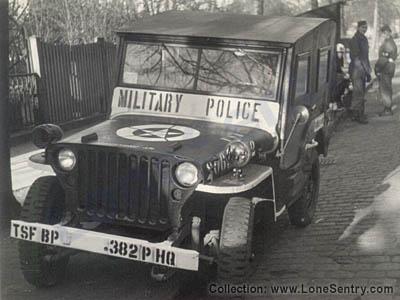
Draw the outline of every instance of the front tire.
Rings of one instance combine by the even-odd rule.
[[[60,256],[62,249],[58,247],[24,241],[19,241],[19,254],[22,273],[29,283],[38,287],[49,287],[55,285],[64,279],[67,264],[69,260],[69,256]],[[28,222],[37,222],[51,225],[59,223],[62,219],[65,208],[65,198],[63,189],[55,176],[45,176],[37,179],[32,185],[25,200],[21,213],[21,220]]]
[[[290,221],[292,224],[298,227],[304,227],[311,224],[316,208],[317,203],[318,199],[320,180],[320,168],[318,154],[314,148],[309,155],[304,158],[305,160],[303,167],[303,171],[306,177],[307,177],[300,198],[292,205],[288,209],[288,213]]]
[[[252,255],[253,225],[254,227],[254,209],[250,199],[239,197],[233,197],[228,202],[225,208],[222,223],[219,250],[217,276],[219,282],[227,282],[236,284],[243,283],[249,275]]]

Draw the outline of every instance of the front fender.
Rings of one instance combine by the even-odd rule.
[[[29,161],[32,163],[39,164],[49,164],[46,160],[45,152],[44,151],[39,153],[34,154],[29,157]]]
[[[54,172],[50,164],[46,159],[46,156],[44,151],[43,151],[39,153],[36,153],[30,156],[28,162],[28,166],[35,170],[49,172],[50,175],[54,175]]]
[[[235,194],[245,192],[255,187],[264,180],[273,174],[272,167],[262,165],[254,164],[249,164],[242,169],[242,173],[244,177],[240,179],[236,176],[232,176],[233,173],[231,172],[225,175],[215,179],[211,184],[199,184],[196,189],[196,191],[208,193],[213,194]]]

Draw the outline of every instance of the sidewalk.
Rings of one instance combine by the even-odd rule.
[[[29,157],[34,154],[44,151],[39,149],[12,157],[11,158],[11,166],[12,186],[14,195],[17,201],[22,205],[27,193],[29,188],[36,179],[40,177],[54,174],[50,166],[40,165],[35,166],[29,161]]]

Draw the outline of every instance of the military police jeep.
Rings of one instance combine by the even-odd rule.
[[[253,228],[256,222],[274,221],[287,210],[292,225],[303,226],[310,224],[316,207],[319,188],[319,155],[327,152],[326,121],[327,97],[334,70],[335,23],[327,19],[292,17],[271,17],[207,13],[186,11],[165,13],[147,18],[119,31],[118,72],[108,120],[64,139],[58,126],[50,124],[41,125],[33,130],[34,144],[46,150],[43,154],[31,158],[36,162],[50,165],[56,175],[37,179],[30,188],[19,220],[12,220],[11,235],[22,240],[19,249],[22,271],[27,281],[40,287],[57,284],[63,277],[70,255],[78,250],[86,251],[153,264],[152,276],[163,280],[176,269],[198,271],[200,262],[216,264],[218,280],[236,283],[243,282],[248,274],[252,253]]]

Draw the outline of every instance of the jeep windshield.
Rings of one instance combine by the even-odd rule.
[[[230,49],[189,47],[176,45],[127,43],[122,79],[122,83],[135,86],[168,89],[209,94],[210,93],[231,96],[276,100],[279,72],[280,52],[264,51],[235,48]]]

